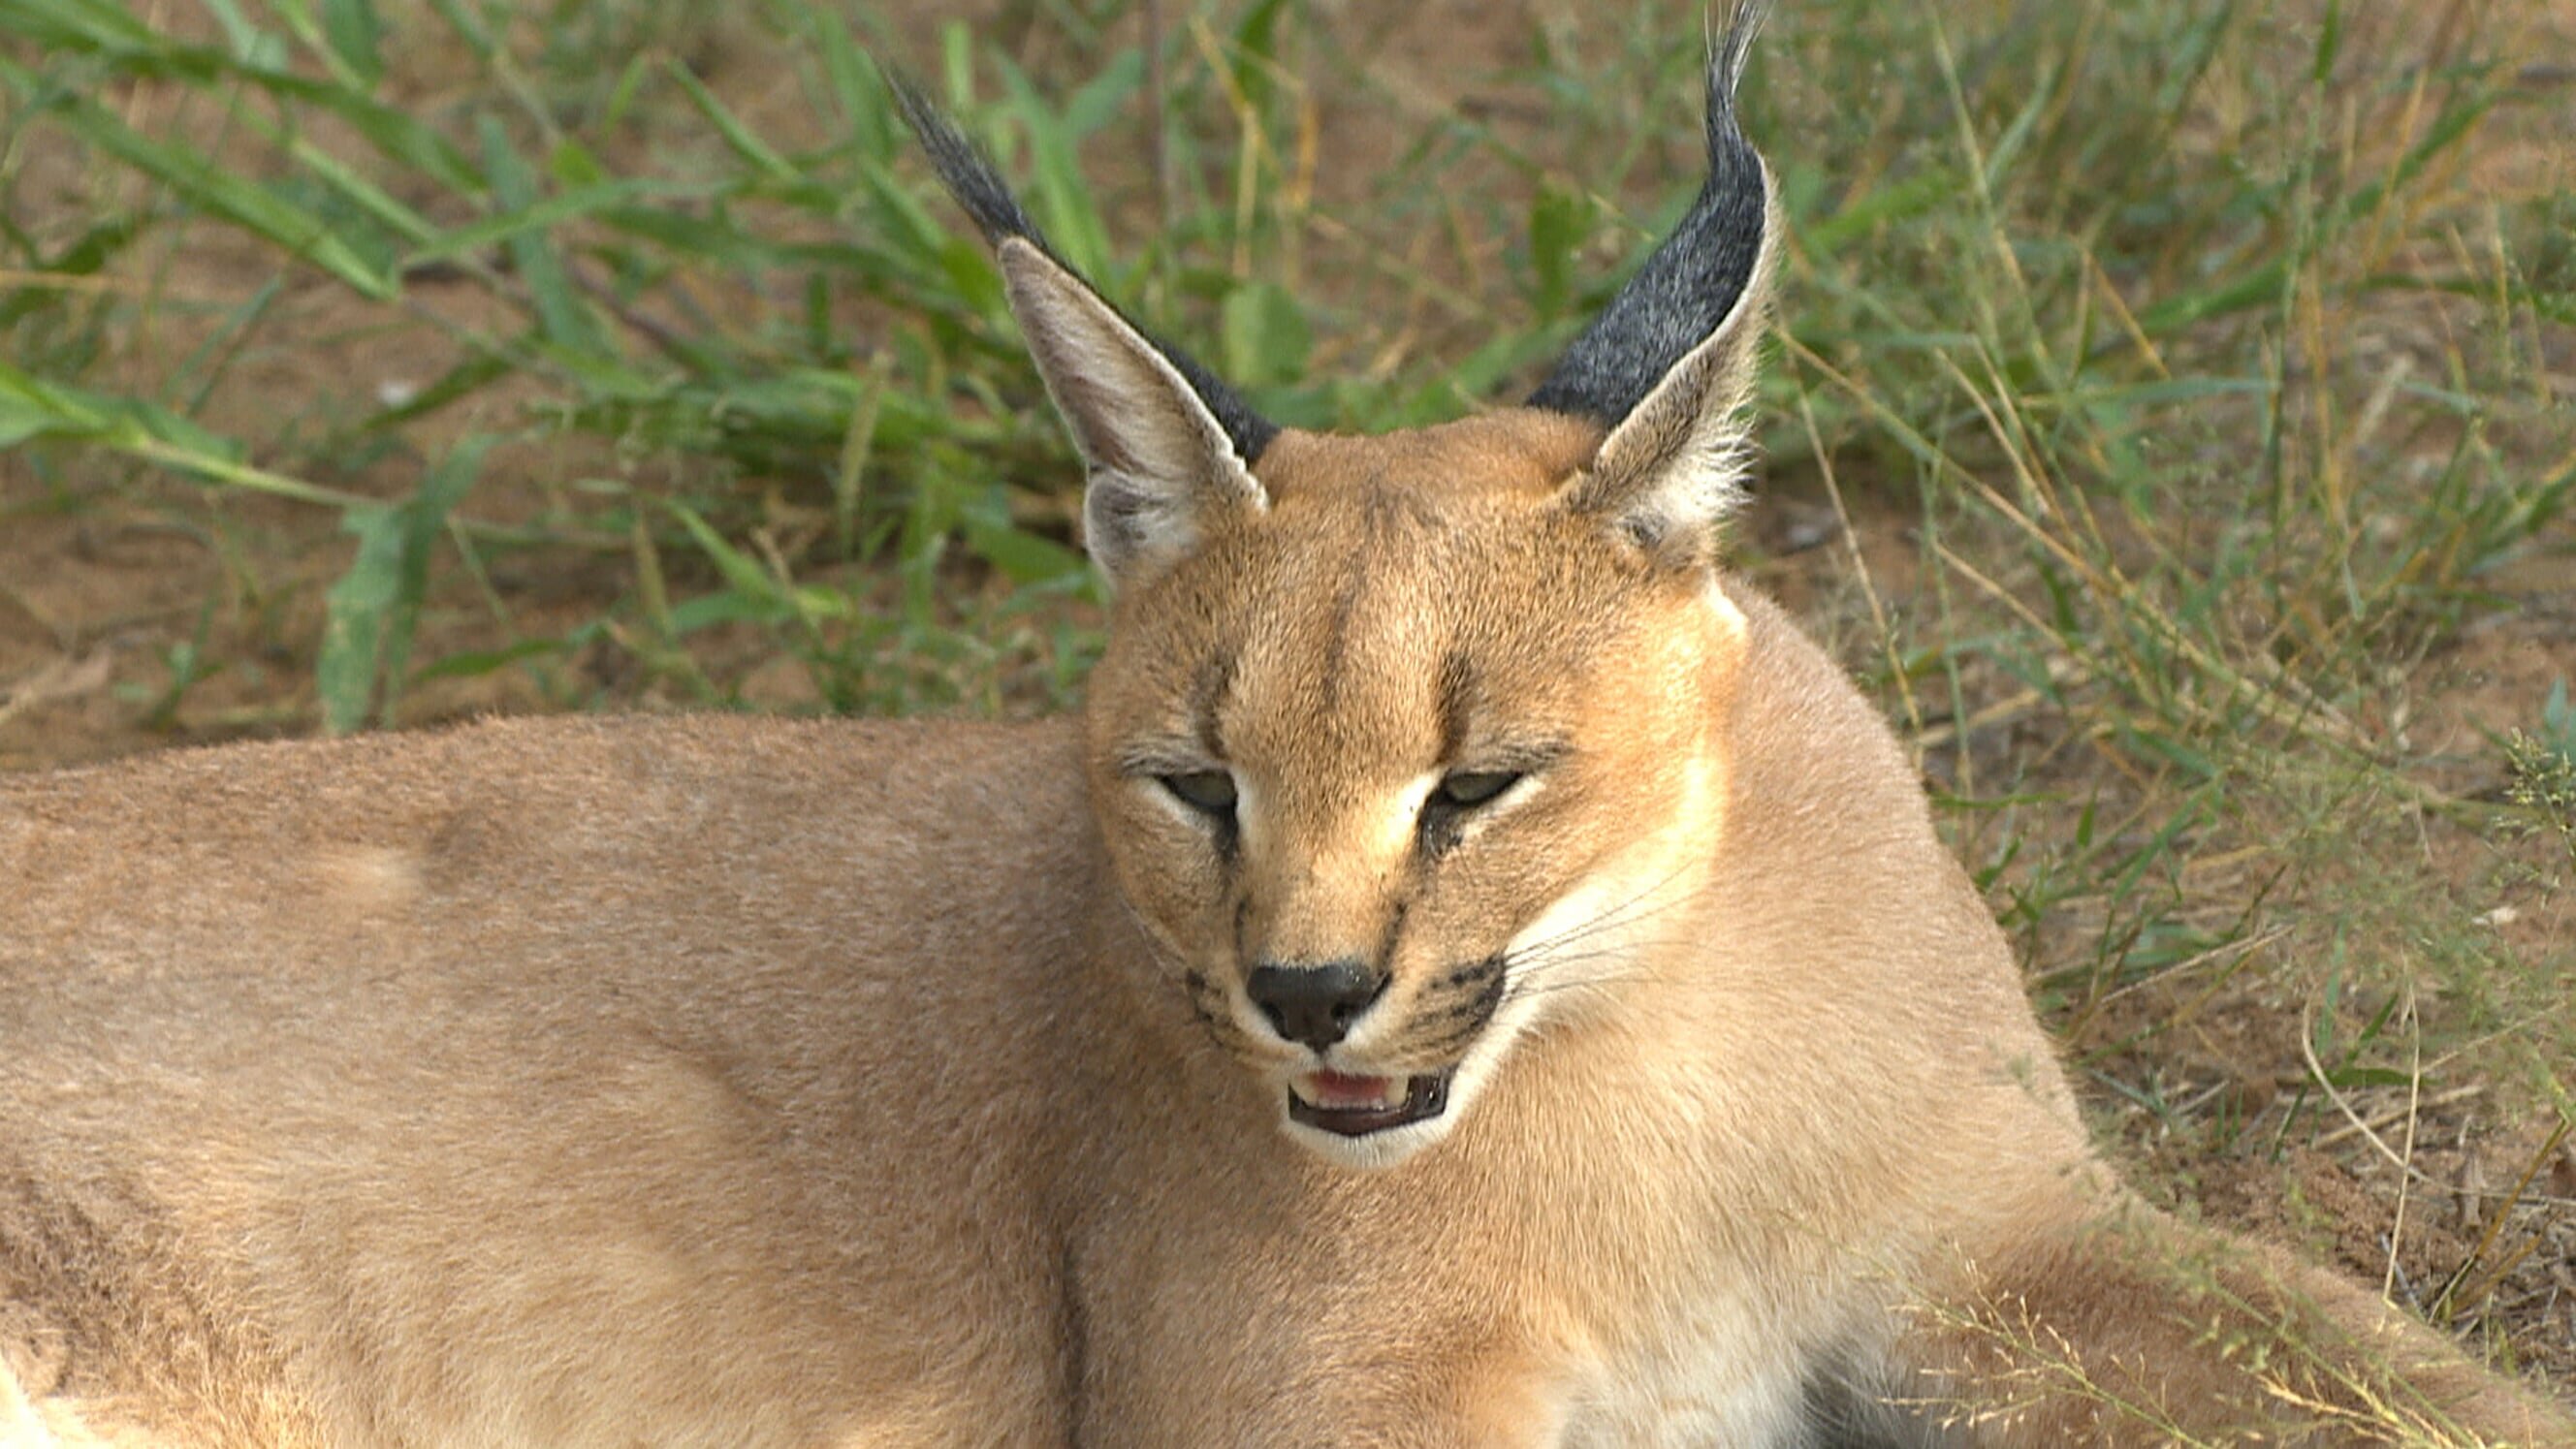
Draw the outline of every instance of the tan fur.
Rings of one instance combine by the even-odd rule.
[[[1186,450],[1229,446],[1168,365],[1050,380],[1118,495],[1117,614],[1084,719],[1021,727],[700,719],[489,723],[442,734],[214,750],[0,783],[0,1445],[1807,1445],[2376,1442],[2342,1414],[2368,1401],[2497,1443],[2576,1444],[2569,1422],[2343,1284],[2158,1220],[2099,1167],[1997,926],[1938,840],[1908,763],[1870,707],[1775,608],[1677,542],[1733,481],[1656,472],[1721,466],[1741,440],[1701,426],[1744,393],[1758,291],[1649,419],[1680,443],[1519,410],[1375,440],[1285,433],[1244,476]],[[1384,972],[1386,988],[1327,1059],[1282,1039],[1246,996],[1252,968],[1349,960]],[[1444,1115],[1352,1139],[1288,1121],[1289,1086],[1322,1062],[1360,1077],[1457,1072]],[[1143,344],[1024,245],[1013,278],[1057,368]],[[1424,812],[1444,773],[1511,769],[1526,779],[1437,831]],[[1214,771],[1240,792],[1222,825],[1157,778]]]
[[[1731,585],[1720,604],[1548,527],[1549,484],[1585,446],[1562,420],[1501,416],[1380,443],[1297,437],[1279,444],[1268,538],[1218,541],[1207,572],[1128,594],[1091,712],[1094,825],[1072,728],[709,720],[499,723],[431,736],[224,749],[8,782],[1,796],[0,1275],[14,1379],[61,1442],[276,1443],[1546,1443],[1742,1441],[1823,1354],[1903,1355],[1890,1311],[1957,1262],[1987,1264],[2048,1319],[2104,1318],[2160,1352],[2186,1406],[2237,1372],[2139,1302],[2131,1268],[2097,1294],[2042,1245],[2123,1203],[2095,1167],[1995,928],[1936,840],[1901,756],[1864,703],[1769,605]],[[1431,760],[1428,659],[1462,648],[1489,693],[1584,740],[1581,762],[1475,844],[1493,857],[1416,901],[1395,970],[1418,988],[1446,961],[1493,948],[1592,872],[1634,895],[1680,869],[1618,955],[1517,1046],[1444,1143],[1382,1173],[1344,1169],[1282,1140],[1269,1081],[1216,1051],[1138,924],[1191,952],[1207,930],[1206,864],[1104,769],[1097,748],[1189,686],[1166,675],[1214,640],[1239,651],[1228,746],[1277,805],[1252,840],[1270,932],[1323,951],[1382,929],[1387,868],[1324,859],[1394,776],[1359,759]],[[1524,570],[1548,609],[1489,616],[1438,585],[1465,570]],[[1918,1340],[1988,1366],[1998,1342],[1940,1322]],[[2553,1443],[2491,1390],[2490,1428]]]

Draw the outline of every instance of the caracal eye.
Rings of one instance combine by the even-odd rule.
[[[1175,797],[1195,810],[1214,817],[1231,818],[1237,799],[1237,790],[1230,772],[1222,770],[1203,770],[1156,776],[1157,781]]]
[[[1433,800],[1452,810],[1467,810],[1490,803],[1525,778],[1522,772],[1506,771],[1461,771],[1446,775],[1434,790]]]

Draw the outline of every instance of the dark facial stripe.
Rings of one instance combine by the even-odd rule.
[[[1440,806],[1436,800],[1426,802],[1416,826],[1414,860],[1417,879],[1463,838],[1464,818],[1457,810]]]
[[[1399,938],[1409,909],[1410,899],[1409,894],[1394,901],[1379,945],[1375,965],[1381,976],[1391,975]]]
[[[1359,601],[1374,563],[1364,550],[1362,557],[1354,560],[1334,601],[1327,636],[1320,682],[1323,707],[1328,711],[1339,708],[1342,679],[1349,648],[1351,628]]]
[[[1183,976],[1185,1001],[1192,1013],[1220,1043],[1232,1043],[1241,1040],[1241,1032],[1228,1015],[1224,993],[1199,972],[1191,970]]]
[[[1497,1008],[1504,994],[1506,978],[1497,968],[1471,992],[1463,994],[1460,999],[1447,1003],[1433,1015],[1437,1019],[1446,1020],[1468,1017],[1480,1024]]]
[[[1472,663],[1461,650],[1453,649],[1444,654],[1438,675],[1439,713],[1441,733],[1440,760],[1444,767],[1454,767],[1464,746],[1478,687],[1478,680]]]
[[[1485,1029],[1507,994],[1508,976],[1498,968],[1478,990],[1421,1016],[1423,1022],[1437,1029],[1437,1035],[1412,1045],[1431,1056],[1448,1056],[1460,1051]]]
[[[1442,977],[1439,984],[1443,989],[1456,989],[1498,977],[1504,969],[1504,958],[1498,954],[1456,967]]]
[[[1222,709],[1231,691],[1236,667],[1236,655],[1230,649],[1211,656],[1201,664],[1193,677],[1188,696],[1192,724],[1201,745],[1213,760],[1225,760],[1219,726]]]

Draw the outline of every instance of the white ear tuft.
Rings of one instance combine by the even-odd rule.
[[[997,246],[1010,301],[1040,372],[1091,473],[1084,509],[1086,545],[1113,585],[1159,570],[1196,549],[1213,521],[1228,511],[1262,511],[1268,499],[1234,440],[1179,361],[1138,331],[1076,276],[1030,240],[1012,236]]]

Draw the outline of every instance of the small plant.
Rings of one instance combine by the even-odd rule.
[[[2534,817],[2531,831],[2555,836],[2564,850],[2569,865],[2576,866],[2576,708],[2571,708],[2567,683],[2564,679],[2555,682],[2543,708],[2541,730],[2534,735],[2515,728],[2502,742],[2507,774],[2504,797]]]

